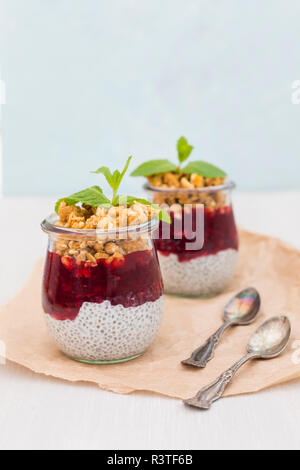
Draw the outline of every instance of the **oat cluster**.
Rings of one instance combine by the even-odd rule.
[[[222,208],[228,206],[228,202],[227,200],[226,193],[222,191],[213,192],[209,193],[200,193],[195,191],[180,193],[175,190],[171,192],[156,192],[153,197],[154,203],[158,205],[168,205],[173,212],[180,211],[184,205],[197,205],[202,204],[208,209],[214,211]]]
[[[133,252],[149,250],[148,240],[141,237],[137,239],[111,240],[108,239],[104,240],[89,240],[85,241],[79,240],[68,240],[61,238],[58,239],[55,245],[55,252],[61,256],[63,264],[68,265],[69,258],[74,258],[78,264],[89,263],[96,265],[99,259],[105,259],[110,262],[117,258],[121,260],[124,256]]]
[[[76,259],[77,264],[86,263],[97,264],[98,259],[106,259],[108,263],[117,258],[121,259],[126,255],[138,251],[149,250],[149,242],[147,236],[125,233],[123,234],[114,234],[118,239],[112,239],[102,234],[94,236],[77,236],[60,236],[57,240],[54,247],[54,251],[62,257],[62,262],[68,265],[69,258]],[[101,207],[95,208],[88,206],[75,206],[69,205],[65,202],[62,202],[58,210],[59,220],[56,225],[63,228],[112,230],[124,227],[140,225],[145,223],[153,218],[157,211],[150,206],[143,205],[137,202],[130,207],[124,206],[113,207],[106,209]]]
[[[192,189],[205,187],[218,186],[223,184],[226,178],[206,178],[200,175],[196,174],[182,174],[169,172],[166,173],[149,176],[148,180],[151,185],[163,188],[177,188]]]
[[[204,178],[203,176],[196,174],[187,175],[172,173],[165,173],[163,174],[155,175],[148,177],[148,181],[152,185],[160,188],[173,189],[175,190],[171,192],[156,192],[154,195],[154,203],[158,205],[167,204],[174,211],[179,210],[183,205],[190,204],[194,205],[199,204],[204,204],[207,209],[216,210],[226,206],[227,202],[226,194],[222,191],[212,192],[201,192],[195,191],[195,189],[213,187],[219,186],[224,184],[226,178]],[[190,191],[181,192],[180,189],[190,189]]]
[[[55,225],[66,228],[81,229],[113,229],[123,227],[141,225],[152,219],[158,212],[153,207],[135,202],[131,207],[123,206],[112,207],[108,209],[102,207],[78,206],[68,205],[64,200],[60,205],[58,212],[59,220]]]

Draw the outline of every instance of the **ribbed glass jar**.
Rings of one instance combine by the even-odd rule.
[[[42,230],[48,234],[49,240],[43,280],[42,298],[47,326],[58,347],[68,356],[78,361],[96,364],[122,362],[138,357],[149,347],[154,340],[161,324],[163,309],[163,284],[157,256],[153,243],[152,236],[158,225],[157,221],[153,220],[143,225],[112,230],[78,230],[62,228],[55,225],[56,216],[52,215],[42,223]]]
[[[165,223],[161,223],[155,244],[158,253],[165,289],[165,293],[170,294],[187,296],[208,297],[217,295],[227,287],[235,274],[238,256],[238,236],[232,204],[231,195],[236,184],[227,181],[224,185],[191,189],[172,189],[156,187],[146,184],[144,188],[148,193],[155,204],[164,205],[171,215],[172,223],[170,231]]]

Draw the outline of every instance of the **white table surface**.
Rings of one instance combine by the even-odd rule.
[[[73,384],[35,374],[25,368],[9,363],[0,367],[0,449],[165,449],[300,449],[299,423],[300,419],[300,381],[277,387],[258,394],[224,399],[215,404],[209,412],[202,412],[184,407],[180,401],[143,393],[125,396],[106,392],[93,385]],[[1,226],[0,305],[5,302],[21,288],[37,258],[45,253],[47,237],[40,232],[39,225],[41,219],[52,210],[51,199],[0,199]],[[300,221],[299,217],[300,193],[235,193],[235,209],[239,224],[249,229],[278,236],[300,248]]]

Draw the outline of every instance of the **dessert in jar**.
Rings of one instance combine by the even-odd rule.
[[[124,362],[139,356],[152,344],[158,332],[161,323],[163,311],[163,285],[156,252],[153,245],[152,235],[158,226],[157,211],[144,201],[141,203],[129,198],[129,203],[119,205],[120,198],[109,201],[99,187],[94,187],[59,201],[57,205],[57,214],[52,215],[42,223],[42,229],[49,235],[49,243],[44,273],[42,296],[43,307],[48,328],[58,347],[69,357],[82,362],[93,363],[109,363]]]
[[[234,183],[229,181],[226,174],[218,168],[205,162],[192,162],[184,167],[181,165],[191,152],[194,147],[189,146],[185,138],[181,138],[178,143],[178,148],[180,167],[165,160],[154,160],[143,165],[133,172],[133,176],[138,176],[144,173],[148,180],[145,189],[151,196],[155,204],[164,205],[168,208],[172,221],[169,233],[162,221],[155,243],[158,253],[166,293],[187,296],[207,297],[216,295],[226,288],[235,274],[238,256],[238,238],[231,198],[232,191],[235,187]]]

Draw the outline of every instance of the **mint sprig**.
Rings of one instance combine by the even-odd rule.
[[[112,205],[115,205],[116,200],[118,191],[121,183],[127,171],[131,161],[132,157],[129,157],[123,170],[121,174],[118,170],[115,170],[113,174],[108,167],[102,167],[91,173],[99,174],[103,174],[113,191]]]
[[[58,212],[59,206],[64,201],[69,205],[75,205],[79,203],[85,204],[94,207],[100,207],[98,206],[107,207],[111,207],[111,203],[109,199],[104,195],[102,189],[98,186],[93,186],[91,187],[76,193],[66,198],[62,198],[58,200],[55,206],[55,211]]]
[[[129,167],[132,157],[129,157],[122,172],[116,170],[112,173],[108,167],[101,167],[93,173],[98,174],[103,174],[106,180],[113,191],[113,195],[112,200],[105,196],[102,189],[98,186],[93,186],[64,198],[59,199],[56,203],[55,210],[58,213],[60,205],[64,200],[69,205],[84,204],[93,207],[102,207],[109,208],[114,206],[125,205],[132,206],[136,201],[146,206],[151,206],[159,211],[159,220],[164,222],[171,223],[171,219],[169,215],[166,211],[160,209],[159,206],[152,204],[145,199],[138,198],[131,196],[120,196],[117,194],[122,181]]]
[[[191,162],[182,169],[182,164],[189,158],[194,148],[192,145],[190,145],[185,137],[181,137],[177,143],[178,158],[179,164],[176,165],[168,160],[152,160],[144,163],[131,173],[131,176],[136,177],[141,176],[146,177],[164,173],[175,173],[190,174],[194,173],[209,178],[223,178],[227,176],[225,172],[219,168],[209,163],[201,161]]]

